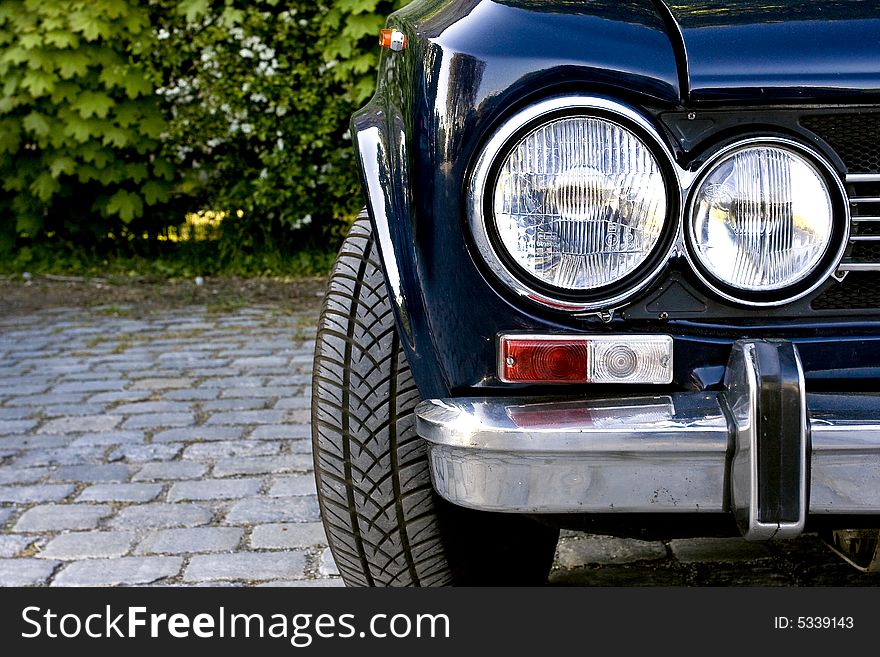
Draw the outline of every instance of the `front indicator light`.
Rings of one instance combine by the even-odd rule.
[[[600,383],[667,384],[672,382],[673,342],[669,335],[613,335],[591,336],[543,335],[502,335],[499,339],[499,353],[498,374],[501,381],[508,383]]]

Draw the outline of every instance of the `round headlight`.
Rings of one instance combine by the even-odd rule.
[[[757,294],[782,290],[802,283],[827,260],[826,256],[834,241],[834,203],[826,176],[810,159],[788,147],[771,143],[758,143],[734,148],[717,159],[702,178],[693,194],[687,232],[691,252],[698,266],[712,279],[730,288],[735,297],[739,291]]]
[[[603,118],[587,116],[570,116],[549,121],[526,133],[500,158],[495,177],[491,182],[491,210],[495,233],[511,264],[542,284],[570,293],[589,291],[615,284],[632,275],[649,257],[660,242],[667,211],[667,192],[663,174],[653,154],[640,137],[624,126]]]

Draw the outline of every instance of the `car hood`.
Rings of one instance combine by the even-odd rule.
[[[761,2],[753,0],[666,0],[666,5],[681,35],[685,57],[687,88],[682,94],[689,102],[743,102],[868,101],[880,97],[880,11],[876,2],[855,0],[831,0],[824,2],[812,0]],[[674,42],[678,35],[670,34]]]

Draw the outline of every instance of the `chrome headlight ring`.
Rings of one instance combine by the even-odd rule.
[[[680,212],[680,187],[674,158],[657,132],[645,118],[627,106],[601,97],[585,96],[565,96],[547,99],[521,110],[505,121],[492,135],[482,151],[471,175],[468,198],[468,217],[476,248],[493,274],[518,295],[549,308],[572,312],[579,312],[614,308],[643,289],[659,275],[668,260],[675,243]],[[568,118],[596,119],[621,129],[639,141],[657,164],[664,188],[665,202],[661,226],[655,242],[645,258],[619,279],[592,289],[565,289],[546,283],[517,263],[505,247],[496,227],[493,204],[499,169],[508,156],[519,143],[545,126]]]
[[[720,298],[739,304],[760,307],[780,306],[800,299],[814,291],[834,273],[845,253],[848,243],[850,224],[849,204],[843,182],[831,163],[819,153],[793,140],[781,137],[755,137],[736,141],[716,151],[702,164],[686,192],[688,196],[683,221],[684,253],[697,278]],[[712,271],[700,249],[694,227],[695,206],[703,186],[725,163],[740,154],[759,149],[785,154],[801,160],[821,178],[826,188],[830,210],[828,237],[824,239],[824,251],[796,277],[777,286],[768,281],[765,285],[737,285],[737,281],[727,280],[716,271]]]

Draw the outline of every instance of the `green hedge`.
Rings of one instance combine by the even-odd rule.
[[[404,1],[355,0],[0,0],[0,169],[5,193],[0,198],[0,249],[52,241],[99,249],[138,251],[153,248],[190,212],[205,209],[226,213],[219,230],[222,250],[231,256],[267,248],[293,249],[337,239],[363,202],[347,131],[349,115],[372,94],[378,53],[376,36],[387,15]]]

